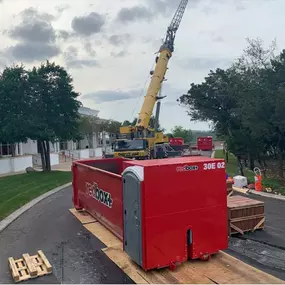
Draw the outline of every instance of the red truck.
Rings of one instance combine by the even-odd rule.
[[[214,147],[213,143],[213,139],[212,136],[208,136],[204,137],[198,137],[197,140],[197,147],[198,151],[212,151]]]
[[[170,145],[184,145],[184,139],[182,138],[176,137],[174,138],[170,138],[169,141]]]

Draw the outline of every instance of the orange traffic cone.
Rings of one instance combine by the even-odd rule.
[[[255,183],[255,190],[261,192],[262,190],[262,179],[261,172],[259,168],[255,167],[254,170],[255,177],[254,175]]]

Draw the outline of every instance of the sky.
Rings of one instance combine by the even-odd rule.
[[[131,120],[138,115],[150,80],[150,72],[154,66],[156,54],[160,47],[168,26],[179,4],[180,0],[23,0],[0,0],[0,72],[7,65],[23,63],[28,69],[48,59],[65,67],[73,78],[74,89],[81,94],[79,98],[83,105],[100,111],[99,117],[121,121]],[[163,84],[162,93],[166,98],[162,100],[160,120],[161,125],[169,131],[177,124],[189,129],[204,130],[211,128],[207,122],[192,122],[185,107],[179,106],[176,100],[189,90],[191,83],[201,83],[211,69],[226,68],[241,54],[246,46],[246,38],[261,38],[267,46],[276,38],[278,51],[285,48],[284,21],[285,0],[190,0],[176,36],[174,53],[170,60],[166,77],[167,81]]]

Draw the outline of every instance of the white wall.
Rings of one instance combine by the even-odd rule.
[[[51,166],[58,165],[59,163],[59,154],[55,153],[50,153],[50,156]],[[41,156],[40,154],[37,154],[32,156],[33,160],[33,165],[37,165],[41,166],[42,165]]]
[[[50,143],[50,152],[52,153],[53,152],[57,153],[60,152],[60,143],[58,142],[54,143]]]
[[[28,167],[32,167],[33,165],[32,156],[30,155],[25,156],[4,158],[0,159],[0,174],[6,174],[16,172],[26,171],[24,170]]]
[[[86,146],[89,146],[90,149],[89,143],[87,138],[85,138],[79,142],[79,145],[80,149],[86,149]]]
[[[90,158],[90,150],[88,149],[84,149],[82,150],[67,150],[65,151],[65,155],[68,157],[70,157],[74,159],[86,159]]]
[[[38,153],[37,142],[38,141],[34,141],[29,139],[28,140],[27,142],[22,144],[22,150],[24,155],[29,154],[36,154]]]
[[[91,157],[102,157],[103,152],[101,151],[103,150],[102,147],[100,147],[93,149],[89,149],[90,158]]]

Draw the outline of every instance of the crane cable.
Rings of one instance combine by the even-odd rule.
[[[148,81],[151,75],[149,74],[146,80],[142,90],[139,96],[134,108],[132,112],[131,119],[130,117],[131,122],[132,122],[135,111],[138,105],[140,99],[143,94],[146,87]],[[154,62],[150,70],[154,70],[153,69],[156,63]]]
[[[146,80],[143,88],[139,96],[134,108],[132,112],[132,114],[130,118],[131,122],[132,122],[135,111],[138,105],[140,99],[146,87],[147,83],[149,79],[152,75],[149,74]],[[152,71],[153,70],[155,65],[156,65],[156,61],[154,61],[150,70]],[[162,38],[161,36],[162,42],[163,43],[167,33],[165,35],[165,32]],[[159,52],[159,51],[155,53],[156,54],[160,53]]]

